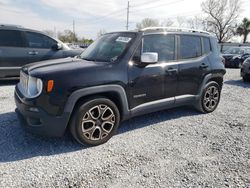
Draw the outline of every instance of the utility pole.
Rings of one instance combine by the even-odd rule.
[[[128,0],[127,11],[127,16],[126,29],[127,31],[129,28],[129,16],[130,8],[130,4]]]
[[[74,38],[76,38],[75,29],[75,20],[73,20],[73,30]]]
[[[57,33],[55,25],[54,28],[54,37],[57,38]]]

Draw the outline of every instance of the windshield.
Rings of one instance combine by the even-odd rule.
[[[112,34],[107,34],[102,36],[87,48],[80,56],[80,58],[84,59],[89,61],[112,62],[116,61],[119,57],[121,57],[130,45],[133,40],[136,37],[135,33],[110,33]]]
[[[248,53],[250,52],[250,47],[249,49],[247,48],[232,48],[228,49],[226,52],[225,50],[225,54],[240,54],[238,55]]]

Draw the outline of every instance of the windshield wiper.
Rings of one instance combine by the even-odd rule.
[[[94,59],[86,58],[80,58],[87,61],[96,61]]]

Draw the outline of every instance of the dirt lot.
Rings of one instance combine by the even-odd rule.
[[[97,147],[83,148],[73,140],[69,134],[60,139],[50,139],[38,137],[25,132],[21,129],[14,111],[15,107],[13,99],[14,82],[1,82],[0,93],[0,187],[127,187],[233,187],[250,187],[250,83],[243,83],[239,75],[239,69],[228,69],[222,94],[221,102],[218,108],[214,113],[205,115],[188,108],[173,109],[135,118],[122,124],[117,134],[106,144]]]

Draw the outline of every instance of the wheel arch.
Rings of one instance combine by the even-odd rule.
[[[221,89],[222,89],[223,83],[223,75],[225,74],[221,73],[211,73],[207,75],[204,78],[199,90],[198,96],[201,96],[203,91],[203,90],[208,83],[211,82],[215,82],[219,84]]]
[[[65,110],[64,111],[70,114],[69,117],[67,124],[69,123],[70,119],[74,112],[77,107],[80,104],[92,98],[99,97],[103,97],[109,99],[114,102],[119,110],[121,118],[121,120],[125,120],[129,118],[130,114],[130,112],[128,108],[128,103],[126,93],[123,87],[119,85],[106,85],[104,86],[96,86],[82,89],[78,90],[71,94],[65,106]]]

